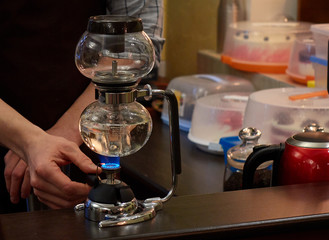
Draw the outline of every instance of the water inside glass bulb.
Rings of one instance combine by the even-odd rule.
[[[88,106],[83,112],[80,119],[80,133],[85,144],[93,151],[101,155],[114,157],[117,156],[122,157],[134,153],[144,146],[150,136],[152,129],[152,120],[148,111],[140,104],[136,102],[121,104],[106,104],[96,101]]]

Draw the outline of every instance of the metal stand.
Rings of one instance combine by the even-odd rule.
[[[157,198],[150,198],[143,201],[139,201],[134,198],[126,202],[120,202],[108,204],[100,203],[88,199],[85,203],[80,204],[75,207],[76,210],[85,210],[85,217],[94,221],[99,221],[99,227],[104,227],[124,225],[136,223],[148,220],[156,216],[156,211],[157,211],[163,208],[163,203],[167,202],[173,195],[177,187],[178,181],[178,176],[181,172],[180,138],[179,132],[178,107],[177,100],[173,92],[169,90],[152,90],[149,85],[145,85],[144,89],[140,90],[134,89],[129,92],[124,92],[114,93],[110,92],[100,93],[105,98],[104,101],[109,104],[114,103],[112,102],[119,103],[129,101],[133,101],[137,98],[143,97],[147,100],[151,99],[152,95],[163,95],[168,102],[170,141],[171,164],[172,174],[172,185],[167,195],[163,198],[155,197]]]

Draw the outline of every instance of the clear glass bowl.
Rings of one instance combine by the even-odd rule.
[[[136,152],[145,145],[151,134],[152,130],[152,120],[150,115],[146,108],[136,101],[131,103],[121,104],[106,104],[96,101],[88,106],[83,112],[80,119],[79,127],[82,138],[85,144],[93,151],[101,155],[114,157],[118,156],[120,157],[129,155]]]
[[[155,55],[153,45],[150,39],[143,30],[141,19],[124,16],[113,16],[104,15],[98,16],[90,17],[88,24],[87,31],[82,35],[76,48],[75,57],[76,66],[83,75],[91,79],[95,83],[100,85],[105,84],[125,84],[136,83],[140,79],[151,71],[153,67],[155,59]]]

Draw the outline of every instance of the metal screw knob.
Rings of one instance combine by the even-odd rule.
[[[312,123],[308,125],[303,129],[303,132],[324,132],[324,128],[315,123]]]
[[[241,131],[240,129],[239,136],[242,141],[258,140],[261,136],[261,131],[255,128],[249,127],[245,128],[244,127]]]

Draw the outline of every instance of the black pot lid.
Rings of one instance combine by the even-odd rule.
[[[98,16],[93,16],[89,18],[89,20],[87,28],[88,32],[96,34],[115,35],[122,35],[128,33],[140,32],[144,30],[143,29],[142,19],[128,16],[105,15],[100,15]]]

